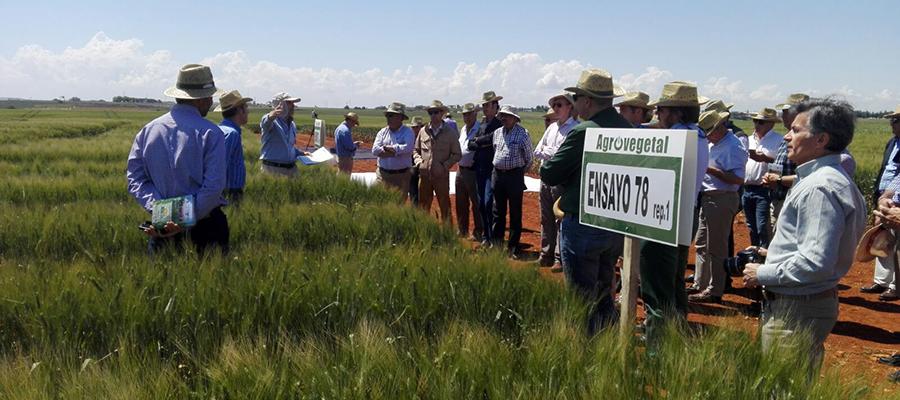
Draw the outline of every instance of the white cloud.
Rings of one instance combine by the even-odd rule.
[[[769,103],[777,101],[783,97],[780,91],[778,91],[778,84],[767,84],[759,87],[755,90],[750,93],[748,97],[752,100],[761,101]]]
[[[707,80],[707,83],[702,86],[700,94],[712,99],[723,99],[727,102],[734,102],[744,100],[746,98],[745,94],[741,92],[742,81],[731,82],[728,77],[714,77]]]
[[[666,82],[673,81],[673,74],[667,70],[663,70],[654,66],[647,68],[645,73],[637,76],[633,74],[626,74],[617,79],[616,82],[625,89],[631,91],[642,91],[649,94],[652,100],[657,94],[661,92],[662,87]]]
[[[885,89],[875,94],[874,97],[881,100],[891,100],[893,96],[891,92],[889,90]]]

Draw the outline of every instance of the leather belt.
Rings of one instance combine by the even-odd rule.
[[[769,290],[763,290],[763,296],[765,300],[770,301],[783,299],[792,300],[802,300],[806,301],[824,299],[833,297],[837,297],[837,288],[832,288],[820,292],[808,295],[792,295],[775,293]]]
[[[723,194],[732,193],[736,193],[735,191],[717,190],[713,190],[711,191],[707,191],[701,192],[701,196],[711,196]]]
[[[396,170],[392,170],[379,167],[379,171],[382,173],[391,174],[401,174],[406,172],[410,169],[409,167]]]
[[[262,160],[262,164],[264,165],[283,168],[291,168],[297,165],[295,164],[297,163],[287,163],[289,164],[280,163],[264,160]]]
[[[464,170],[470,170],[474,168],[472,167],[462,166],[458,166],[459,169]]]

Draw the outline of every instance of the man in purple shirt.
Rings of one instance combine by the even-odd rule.
[[[170,242],[178,248],[186,237],[190,238],[199,253],[214,245],[227,252],[229,241],[229,230],[226,216],[220,208],[227,203],[221,195],[226,185],[226,159],[224,134],[219,127],[204,118],[212,105],[212,96],[217,93],[212,74],[208,66],[189,64],[180,69],[176,86],[165,91],[166,96],[174,97],[177,103],[170,112],[150,122],[136,135],[127,162],[127,177],[129,192],[147,212],[152,213],[153,201],[191,195],[195,198],[196,226],[189,228],[169,222],[160,231],[152,227],[144,231],[151,237],[149,247],[151,253]]]

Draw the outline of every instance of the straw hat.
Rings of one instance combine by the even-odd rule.
[[[647,123],[646,123],[642,125],[649,128],[658,128],[660,122],[657,115],[654,115],[651,120]]]
[[[407,126],[411,127],[424,126],[424,120],[422,116],[416,116],[412,117],[411,121]]]
[[[713,100],[715,101],[710,101],[706,104],[705,111],[729,112],[734,105],[733,103],[725,103],[721,100]]]
[[[518,111],[517,107],[513,105],[505,104],[501,107],[501,108],[498,114],[505,114],[513,116],[518,120],[521,121],[521,119],[517,113]]]
[[[213,112],[222,112],[230,110],[234,108],[240,107],[244,104],[253,100],[252,98],[243,98],[237,90],[234,90],[225,94],[224,94],[219,97],[219,103]]]
[[[793,93],[795,94],[790,94],[787,98],[784,103],[781,103],[775,106],[775,109],[780,110],[790,109],[794,105],[802,101],[805,101],[811,97],[807,95],[802,93]]]
[[[384,112],[385,117],[389,114],[399,114],[403,116],[402,120],[410,119],[405,112],[405,105],[401,103],[397,102],[392,102]]]
[[[273,106],[283,101],[285,102],[296,103],[302,100],[298,97],[294,97],[290,96],[287,92],[278,92],[273,98],[272,102]]]
[[[900,116],[900,106],[898,106],[895,111],[894,113],[888,114],[883,116],[883,118],[893,118],[899,116]]]
[[[648,105],[650,99],[649,95],[643,92],[637,91],[631,91],[624,94],[626,95],[624,97],[620,102],[613,105],[615,107],[624,106],[628,106],[642,108],[652,110],[655,108]]]
[[[476,112],[480,110],[481,109],[474,104],[472,103],[466,103],[463,107],[459,113],[464,114],[472,112]]]
[[[868,262],[873,260],[877,257],[887,257],[894,251],[897,243],[896,237],[888,230],[879,224],[868,230],[862,237],[856,250],[855,259],[860,262]]]
[[[476,104],[481,105],[482,105],[489,102],[502,100],[503,98],[502,96],[498,96],[492,91],[488,91],[483,94],[483,99]]]
[[[768,108],[762,108],[759,112],[755,113],[751,113],[750,118],[754,120],[760,120],[768,122],[783,122],[779,117],[778,119],[777,113],[774,109]]]
[[[553,117],[557,115],[556,114],[555,112],[551,107],[546,113],[541,116],[543,118]]]
[[[442,102],[438,100],[433,100],[430,104],[426,109],[426,111],[434,110],[435,109],[439,109],[449,113],[449,108],[445,106],[444,106]]]
[[[356,113],[352,112],[350,112],[344,115],[345,120],[348,119],[349,119],[356,123],[357,124],[359,124],[359,119]]]
[[[212,97],[220,92],[215,86],[210,68],[206,66],[198,64],[187,64],[180,68],[177,78],[176,85],[167,89],[164,93],[166,96],[178,99],[200,99]]]
[[[625,93],[624,89],[613,83],[612,75],[608,71],[600,69],[591,69],[583,71],[576,86],[563,89],[576,94],[597,98],[613,98],[623,96]]]
[[[708,102],[709,99],[698,94],[696,85],[682,81],[674,81],[665,84],[659,99],[648,104],[649,106],[664,107],[699,107],[703,104]]]
[[[567,101],[572,105],[574,106],[575,102],[574,98],[572,94],[572,93],[567,92],[563,92],[551,97],[548,101],[548,105],[550,105],[552,110],[552,105],[554,100],[559,98],[563,98]]]
[[[721,125],[730,114],[727,112],[721,112],[710,110],[704,112],[699,118],[697,125],[706,132],[708,133],[714,130]]]

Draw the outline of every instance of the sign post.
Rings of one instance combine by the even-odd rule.
[[[672,246],[689,245],[691,241],[695,190],[697,147],[697,132],[689,130],[665,130],[589,128],[586,133],[582,167],[582,177],[580,209],[580,224],[625,234],[624,260],[621,270],[622,284],[620,319],[620,333],[627,336],[633,334],[637,297],[640,239],[654,241]]]
[[[326,125],[324,120],[319,119],[315,119],[314,126],[314,143],[317,148],[325,147],[326,131]]]

